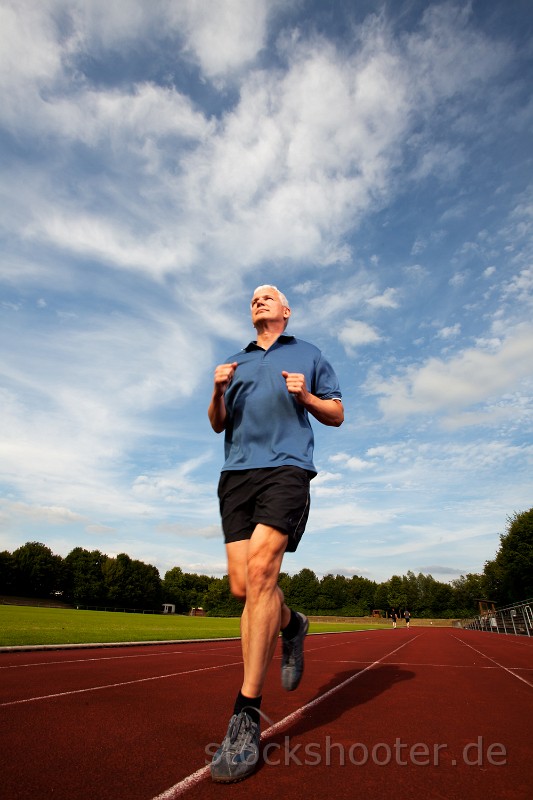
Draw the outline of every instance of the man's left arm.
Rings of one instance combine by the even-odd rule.
[[[308,391],[306,384],[305,375],[298,373],[290,373],[283,370],[282,374],[286,382],[287,389],[301,405],[321,423],[330,426],[340,426],[344,420],[344,409],[341,399],[324,399],[320,398]]]

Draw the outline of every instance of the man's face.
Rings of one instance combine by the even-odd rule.
[[[258,323],[260,326],[262,320],[268,320],[268,322],[280,322],[284,324],[290,315],[290,310],[281,303],[278,293],[273,289],[267,287],[255,293],[251,302],[251,311],[252,323],[256,328]]]

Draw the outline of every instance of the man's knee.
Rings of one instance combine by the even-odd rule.
[[[279,572],[279,566],[276,560],[265,557],[265,554],[254,554],[248,562],[247,579],[248,590],[266,588],[277,584]]]
[[[238,600],[244,603],[246,599],[246,585],[245,581],[238,576],[230,576],[229,581],[231,594]]]

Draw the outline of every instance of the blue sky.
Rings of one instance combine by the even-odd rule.
[[[226,567],[215,494],[224,442],[210,430],[206,413],[215,365],[253,338],[248,302],[256,285],[273,282],[285,292],[293,309],[289,331],[320,346],[338,370],[347,419],[339,430],[315,425],[317,477],[312,484],[312,512],[299,552],[286,556],[284,570],[364,576],[379,581],[413,569],[446,581],[477,571],[494,556],[509,515],[532,507],[533,282],[532,251],[532,8],[529,0],[475,0],[471,3],[267,0],[0,0],[0,549],[12,550],[29,540],[42,541],[64,557],[75,545],[140,559],[158,567],[221,575]]]

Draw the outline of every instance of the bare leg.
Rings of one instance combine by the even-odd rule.
[[[246,697],[256,697],[261,695],[266,674],[276,649],[279,631],[289,623],[290,611],[284,602],[283,594],[277,584],[280,569],[288,538],[276,529],[259,523],[249,541],[227,544],[228,562],[232,590],[236,596],[245,597],[245,606],[241,620],[242,649],[244,665],[244,678],[241,690]]]

